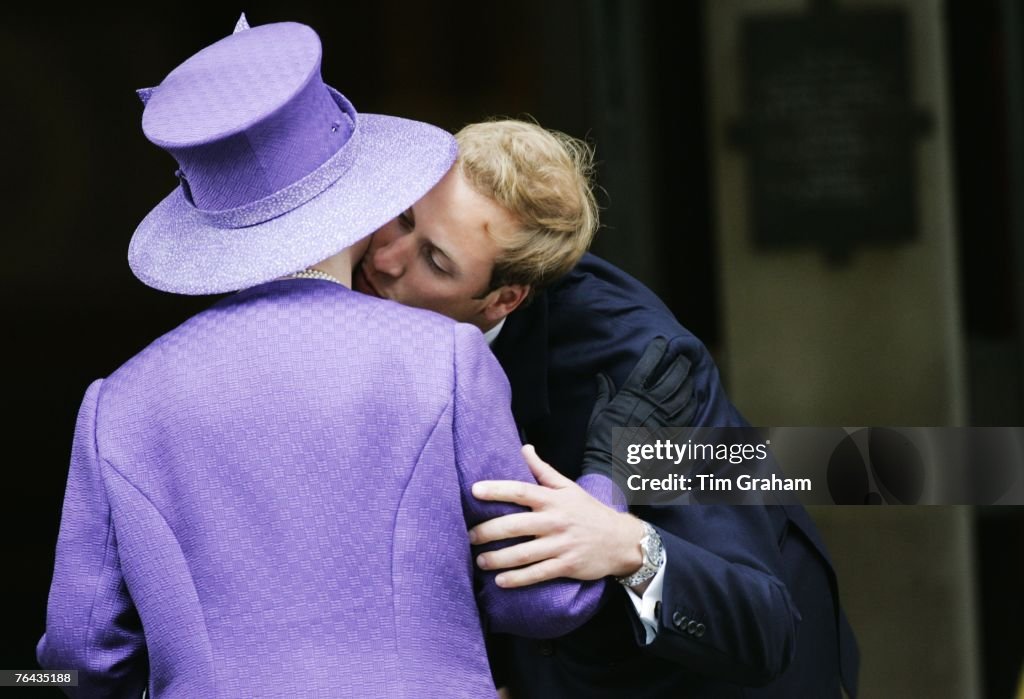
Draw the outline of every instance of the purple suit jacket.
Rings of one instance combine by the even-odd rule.
[[[44,634],[37,651],[43,667],[80,670],[79,696],[139,696],[146,685],[152,697],[328,696],[447,697],[494,696],[481,628],[532,636],[560,636],[586,621],[598,608],[604,584],[563,580],[516,590],[502,590],[474,565],[466,528],[514,508],[475,500],[468,488],[481,478],[533,480],[519,453],[507,381],[477,329],[316,280],[274,281],[231,296],[157,340],[110,376],[89,386],[78,419]]]

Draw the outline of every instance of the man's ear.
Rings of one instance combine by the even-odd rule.
[[[496,323],[507,316],[523,303],[530,293],[530,285],[509,284],[492,291],[488,303],[482,311],[485,321],[489,324]]]

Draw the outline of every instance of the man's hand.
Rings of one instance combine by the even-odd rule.
[[[480,524],[470,530],[470,543],[481,544],[516,537],[536,537],[531,540],[502,549],[479,554],[476,563],[483,569],[495,570],[516,568],[497,575],[496,584],[505,588],[519,587],[561,577],[583,580],[595,580],[609,575],[624,576],[635,572],[643,564],[639,543],[644,533],[641,522],[628,514],[618,512],[600,502],[539,458],[531,445],[525,445],[522,452],[539,485],[515,481],[480,481],[473,485],[472,492],[477,499],[515,503],[533,510],[496,518]]]

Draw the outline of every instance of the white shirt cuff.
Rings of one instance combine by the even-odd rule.
[[[656,606],[662,599],[664,576],[667,564],[667,550],[664,555],[662,564],[646,589],[642,598],[629,587],[625,588],[630,600],[633,604],[646,632],[646,644],[650,644],[657,635],[658,621],[655,611]]]

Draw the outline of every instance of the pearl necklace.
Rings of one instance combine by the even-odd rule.
[[[301,278],[318,279],[335,283],[344,286],[346,285],[335,277],[318,269],[311,268],[307,268],[289,275],[288,278]]]

